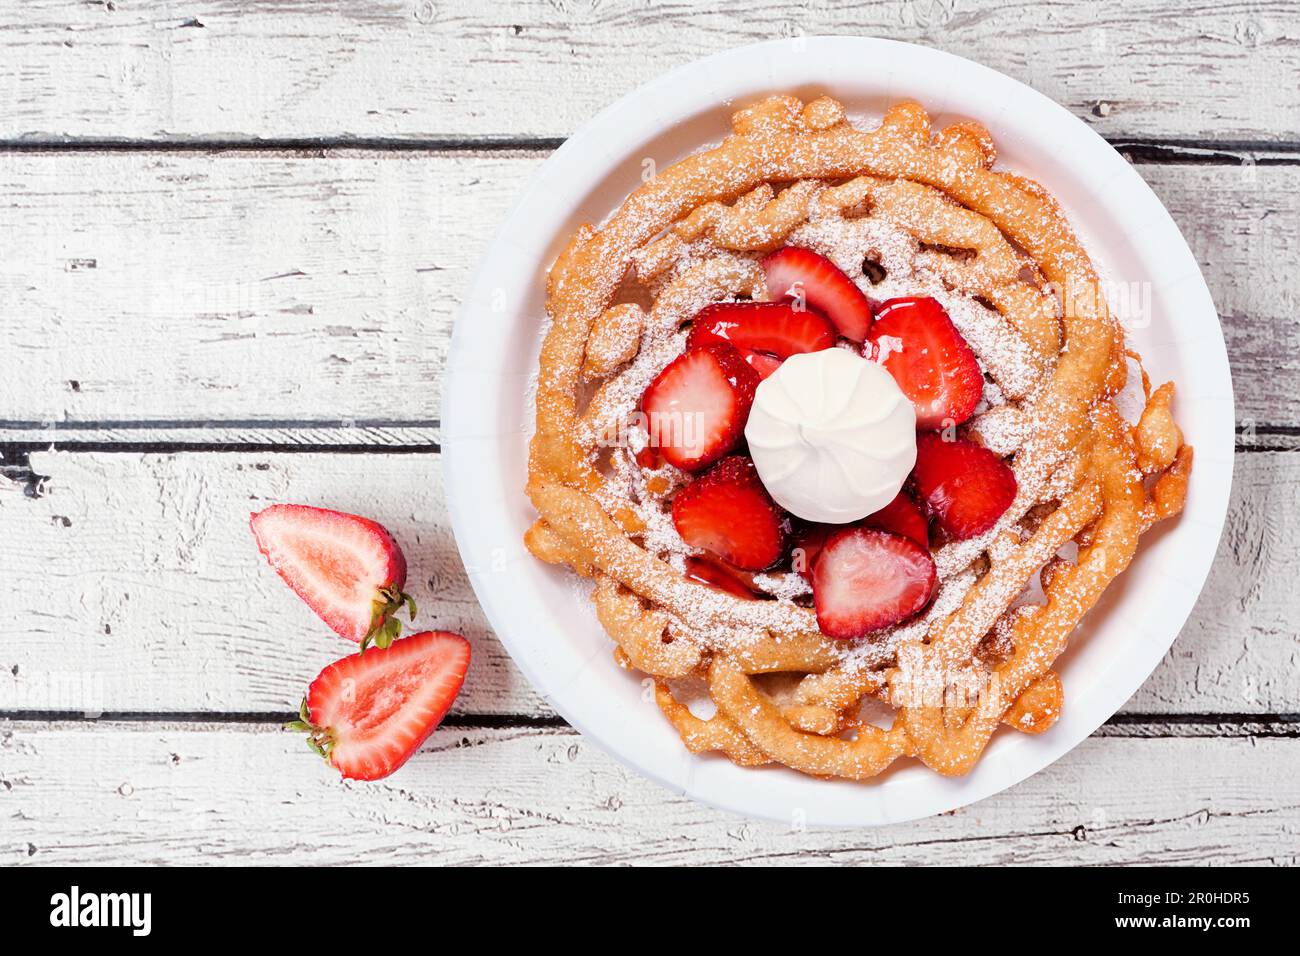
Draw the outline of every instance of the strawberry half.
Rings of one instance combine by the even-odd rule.
[[[700,556],[688,556],[685,561],[685,574],[687,578],[745,599],[753,599],[759,596],[749,582],[745,580],[743,573],[719,562]]]
[[[401,625],[394,614],[405,605],[412,621],[416,612],[415,601],[403,592],[407,570],[404,555],[391,534],[376,522],[350,514],[308,506],[280,504],[251,515],[250,524],[259,549],[282,579],[340,636],[361,643],[363,652],[370,643],[386,648],[400,633]]]
[[[690,471],[702,469],[726,455],[739,441],[746,423],[760,377],[733,346],[719,340],[685,352],[664,368],[643,393],[640,407],[647,417],[651,443],[668,462],[681,469]]]
[[[796,309],[789,301],[720,303],[708,306],[695,315],[687,343],[688,349],[707,342],[728,341],[739,349],[760,352],[783,359],[795,354],[820,351],[834,346],[836,338],[835,328],[821,315],[808,309]]]
[[[403,765],[438,726],[461,690],[471,658],[470,644],[461,636],[450,632],[422,632],[368,653],[349,656],[327,666],[310,685],[298,718],[285,728],[308,733],[308,745],[346,778],[372,780],[388,776]]]
[[[923,608],[930,599],[936,580],[936,569],[929,552],[910,539],[884,531],[852,525],[832,535],[821,550],[814,567],[812,583],[816,616],[820,630],[829,637],[844,639],[857,638],[904,620]]]
[[[769,292],[774,296],[781,296],[803,302],[827,317],[841,335],[857,343],[865,341],[872,325],[872,309],[867,297],[848,276],[825,257],[808,249],[797,247],[785,247],[765,257],[761,262]]]
[[[946,441],[935,432],[920,433],[917,438],[917,458],[913,474],[917,494],[931,515],[937,518],[941,526],[950,537],[958,540],[977,536],[992,527],[1015,499],[1017,483],[1011,468],[994,453],[972,441],[961,439]]]
[[[939,428],[963,422],[972,415],[982,395],[984,379],[976,357],[939,302],[930,297],[889,299],[880,305],[864,354],[883,365],[915,407],[918,429]]]
[[[757,571],[771,567],[782,555],[785,538],[780,511],[763,486],[751,460],[742,456],[731,456],[679,491],[672,501],[672,518],[678,532],[687,544],[710,552],[742,570]]]
[[[928,522],[918,506],[906,493],[901,492],[886,506],[861,521],[866,526],[897,534],[912,540],[924,548],[929,549]]]

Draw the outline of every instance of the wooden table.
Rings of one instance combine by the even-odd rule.
[[[784,862],[1295,863],[1300,852],[1300,550],[1300,295],[1295,254],[1300,233],[1300,3],[1032,3],[1012,2],[655,4],[599,2],[233,2],[25,0],[0,6],[0,605],[0,862]],[[475,262],[513,198],[549,151],[596,110],[671,66],[726,47],[796,33],[851,33],[914,40],[969,56],[1026,82],[1066,105],[1129,155],[1184,230],[1215,294],[1232,360],[1240,422],[1236,490],[1216,565],[1193,617],[1158,671],[1111,722],[1062,761],[1008,792],[948,815],[880,830],[799,832],[714,812],[644,782],[583,740],[537,698],[493,637],[469,589],[445,515],[439,460],[439,389],[453,315]],[[346,650],[260,563],[245,523],[249,511],[280,500],[324,503],[380,519],[406,544],[425,625],[459,629],[473,640],[476,663],[453,715],[402,773],[376,784],[343,784],[280,725],[319,668]]]

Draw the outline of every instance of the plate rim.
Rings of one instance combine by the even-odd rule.
[[[742,788],[729,800],[709,790],[696,791],[695,761],[724,759],[688,755],[682,747],[684,776],[671,777],[616,744],[606,726],[590,723],[560,700],[549,675],[544,675],[525,644],[508,634],[498,592],[481,573],[475,573],[475,508],[480,499],[481,477],[467,446],[490,436],[469,425],[475,384],[484,385],[491,373],[465,361],[467,317],[491,289],[496,271],[490,264],[511,254],[512,231],[532,223],[519,222],[548,180],[569,165],[608,170],[609,149],[601,147],[610,126],[622,125],[621,141],[634,146],[636,131],[647,127],[646,120],[627,122],[639,105],[653,104],[660,91],[696,80],[717,107],[732,98],[715,95],[707,79],[727,74],[725,69],[747,59],[761,62],[772,48],[799,42],[811,53],[826,52],[828,63],[845,52],[946,62],[956,70],[975,73],[988,85],[1011,84],[1016,94],[1090,137],[1123,165],[1166,221],[1160,225],[1174,234],[1194,270],[1192,296],[1207,307],[1217,332],[1206,356],[1226,386],[1227,423],[1235,423],[1235,400],[1221,324],[1198,262],[1163,204],[1136,171],[1091,127],[1045,95],[980,63],[923,45],[868,37],[811,36],[771,40],[739,47],[683,64],[634,89],[589,120],[536,170],[483,253],[467,294],[457,313],[443,379],[442,430],[442,464],[448,509],[456,542],[475,595],[496,636],[533,687],[568,723],[623,765],[669,789],[716,808],[743,816],[789,822],[789,816],[751,798],[746,791],[765,791],[764,787]],[[1096,709],[1110,708],[1097,720],[1072,721],[1068,735],[1055,737],[1044,758],[1002,775],[994,784],[967,785],[975,772],[948,788],[936,774],[935,799],[908,810],[867,818],[835,812],[808,814],[808,825],[838,827],[880,825],[925,817],[965,806],[1011,787],[1046,768],[1072,750],[1104,723],[1144,684],[1183,629],[1213,565],[1216,547],[1210,546],[1205,555],[1193,555],[1191,574],[1182,580],[1191,597],[1168,637],[1150,643],[1160,646],[1158,654],[1148,647],[1123,684],[1133,686],[1121,694],[1111,693]],[[1226,520],[1234,470],[1235,432],[1230,428],[1226,440],[1229,453],[1212,475],[1221,479],[1209,489],[1217,494],[1210,531],[1217,546]],[[877,791],[883,785],[807,780],[821,787],[851,787]],[[795,85],[818,85],[833,93],[836,81],[828,79]],[[758,96],[765,84],[755,82],[751,91],[736,96]],[[690,111],[679,112],[675,122],[691,117]],[[657,122],[659,112],[648,111]]]

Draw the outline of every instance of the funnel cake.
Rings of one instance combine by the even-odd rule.
[[[723,143],[658,171],[598,227],[581,226],[550,270],[546,294],[550,324],[541,351],[527,490],[539,516],[524,539],[533,555],[593,579],[592,600],[619,663],[653,678],[656,701],[691,753],[719,752],[740,765],[780,764],[816,776],[867,780],[906,756],[948,776],[967,773],[1000,723],[1028,734],[1051,728],[1062,708],[1062,684],[1052,668],[1076,625],[1131,560],[1143,531],[1182,509],[1193,456],[1171,414],[1172,382],[1153,389],[1107,305],[1098,276],[1057,203],[1042,185],[994,168],[995,146],[983,126],[965,121],[936,131],[920,104],[897,103],[874,130],[857,129],[835,99],[774,96],[737,111]],[[648,386],[686,350],[691,321],[710,304],[779,299],[785,290],[767,288],[763,256],[791,247],[818,252],[873,300],[922,296],[937,301],[978,360],[984,387],[970,419],[947,425],[944,437],[982,446],[1011,468],[1015,496],[985,532],[959,538],[932,527],[930,554],[937,582],[924,608],[891,625],[845,641],[822,633],[806,577],[788,562],[757,574],[717,562],[683,540],[672,520],[672,501],[694,476],[658,459],[639,404]],[[1140,373],[1145,406],[1135,424],[1123,418],[1115,402],[1131,371]],[[884,702],[896,711],[886,728],[861,716],[868,701]]]

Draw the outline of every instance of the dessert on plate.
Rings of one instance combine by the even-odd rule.
[[[858,129],[835,99],[773,96],[739,110],[723,142],[662,169],[599,225],[579,228],[550,270],[527,491],[539,515],[525,537],[534,556],[592,579],[591,597],[619,664],[652,677],[658,705],[692,753],[717,752],[742,765],[780,764],[815,776],[868,779],[905,757],[950,776],[969,771],[1000,724],[1022,733],[1043,733],[1061,713],[1063,688],[1053,667],[1077,624],[1131,560],[1143,532],[1182,509],[1193,457],[1172,417],[1173,383],[1152,387],[1107,305],[1100,280],[1056,201],[1040,184],[995,167],[993,139],[977,122],[959,122],[937,131],[916,102],[893,105],[875,129]],[[1128,421],[1116,401],[1132,376],[1142,409]]]

